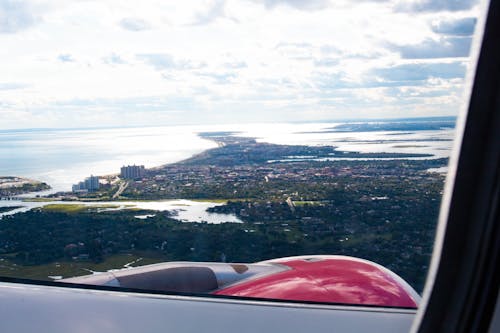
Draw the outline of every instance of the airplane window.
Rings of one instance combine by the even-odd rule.
[[[189,295],[407,308],[418,308],[432,252],[436,225],[458,113],[462,107],[465,75],[470,64],[469,53],[479,13],[478,1],[357,1],[227,0],[170,2],[154,1],[72,1],[57,3],[42,1],[1,1],[0,8],[0,265],[1,280],[46,284]]]

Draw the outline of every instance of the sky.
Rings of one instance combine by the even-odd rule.
[[[260,122],[290,122],[369,118],[391,118],[457,115],[463,100],[463,84],[469,61],[470,46],[480,10],[478,0],[233,0],[133,1],[42,0],[26,1],[0,0],[0,129],[28,128],[126,126]]]

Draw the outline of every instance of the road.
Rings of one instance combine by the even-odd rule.
[[[112,199],[114,199],[118,198],[121,194],[127,187],[130,184],[127,182],[123,182],[125,183],[121,183],[118,189],[114,195],[113,194]]]

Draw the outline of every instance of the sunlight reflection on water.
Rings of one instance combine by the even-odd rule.
[[[41,130],[22,130],[0,131],[0,154],[3,158],[0,167],[0,175],[28,177],[47,182],[53,187],[54,191],[69,191],[72,185],[92,174],[96,175],[117,174],[121,166],[130,164],[145,165],[147,168],[180,161],[208,149],[218,147],[215,143],[197,136],[199,132],[212,131],[231,131],[238,132],[238,136],[256,137],[259,142],[295,145],[324,145],[337,146],[338,150],[369,153],[373,152],[433,154],[435,158],[448,157],[452,146],[453,129],[446,129],[427,131],[385,131],[351,132],[331,132],[339,123],[319,123],[291,124],[249,124],[198,126],[168,126],[133,128]]]
[[[0,207],[6,207],[23,206],[23,207],[4,213],[0,213],[0,217],[30,210],[52,204],[75,205],[85,205],[90,207],[95,206],[113,206],[113,208],[107,208],[99,209],[99,211],[104,211],[139,208],[140,209],[158,211],[168,211],[174,214],[171,218],[184,222],[205,222],[214,224],[223,223],[243,223],[240,219],[233,214],[224,214],[207,212],[208,208],[222,205],[222,203],[205,202],[186,200],[180,200],[139,201],[121,201],[99,202],[60,201],[42,202],[26,202],[15,200],[4,200],[0,201]]]

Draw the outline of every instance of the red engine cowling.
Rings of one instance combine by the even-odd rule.
[[[228,287],[215,291],[214,294],[236,296],[291,300],[379,306],[416,308],[420,300],[420,296],[402,279],[391,271],[379,265],[369,261],[345,256],[299,256],[272,260],[264,262],[284,266],[289,269],[259,278],[245,280]]]
[[[344,256],[329,256],[317,255],[282,258],[251,264],[212,263],[192,262],[170,262],[98,273],[92,275],[60,280],[61,282],[138,289],[149,291],[221,295],[282,300],[393,307],[417,308],[420,299],[419,295],[401,278],[389,270],[370,261]]]

